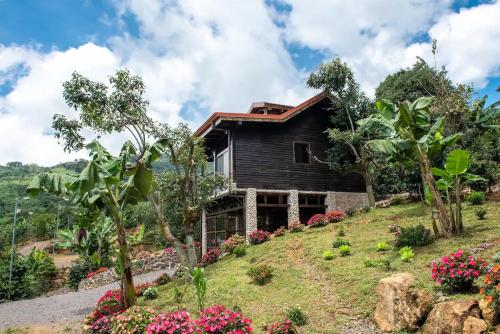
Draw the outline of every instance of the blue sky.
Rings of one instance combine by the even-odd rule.
[[[415,62],[417,56],[430,60],[430,39],[438,38],[438,65],[446,65],[453,81],[474,83],[479,95],[489,94],[489,102],[499,99],[500,42],[498,38],[500,5],[495,1],[435,0],[400,1],[368,0],[354,4],[345,1],[253,0],[243,1],[227,0],[217,1],[127,0],[43,0],[0,0],[0,130],[29,145],[39,147],[40,156],[17,154],[9,144],[0,144],[0,162],[32,159],[41,164],[49,164],[75,157],[65,155],[50,134],[51,114],[67,112],[60,94],[60,85],[74,69],[102,81],[117,68],[126,67],[143,76],[147,85],[152,114],[158,119],[174,123],[185,121],[195,128],[213,111],[244,112],[251,102],[263,100],[295,104],[315,93],[304,86],[307,75],[321,62],[339,56],[352,66],[363,89],[371,96],[375,87],[386,75]],[[120,141],[118,136],[105,139],[111,147]],[[32,136],[16,136],[27,126]]]

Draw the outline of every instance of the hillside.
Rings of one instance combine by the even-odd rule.
[[[331,248],[340,224],[334,224],[321,228],[309,229],[301,233],[290,233],[260,245],[248,247],[246,256],[237,259],[233,254],[206,268],[208,279],[207,306],[217,303],[232,307],[238,305],[245,315],[253,319],[254,327],[257,333],[264,333],[262,326],[284,318],[283,310],[289,305],[300,305],[309,316],[309,324],[303,327],[303,333],[339,333],[343,324],[371,315],[376,302],[375,288],[379,280],[396,272],[411,272],[417,277],[418,286],[434,293],[439,292],[431,278],[430,265],[432,260],[459,249],[470,250],[486,242],[492,243],[487,250],[481,250],[476,254],[489,260],[493,254],[500,251],[500,210],[496,202],[483,205],[488,211],[487,220],[478,220],[475,214],[476,207],[464,204],[465,235],[454,238],[437,240],[429,246],[415,248],[415,257],[412,263],[402,263],[394,250],[381,253],[375,250],[376,242],[386,241],[394,248],[394,236],[387,230],[390,224],[407,226],[421,223],[430,228],[430,220],[425,208],[419,204],[401,205],[359,214],[346,220],[344,224],[347,240],[351,242],[352,256],[339,257],[337,249],[335,259],[327,261],[322,258],[322,252]],[[152,301],[140,299],[139,303],[163,311],[186,308],[193,313],[197,313],[192,292],[189,287],[181,303],[175,301],[175,288],[174,283],[160,287],[160,298]],[[251,263],[268,263],[275,268],[273,280],[265,286],[259,286],[252,283],[246,273]],[[391,259],[392,271],[387,271],[380,267],[366,268],[363,261],[367,258],[374,259],[387,257]],[[452,298],[462,298],[464,295],[453,295]]]

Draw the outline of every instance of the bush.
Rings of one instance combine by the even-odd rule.
[[[86,327],[87,331],[86,330],[87,333],[96,334],[110,334],[112,331],[112,317],[104,316],[89,325]]]
[[[399,250],[400,258],[402,262],[412,262],[413,260],[414,254],[413,250],[410,246],[407,246],[403,247]]]
[[[347,208],[345,212],[346,215],[350,217],[355,215],[357,211],[355,208]]]
[[[285,227],[281,226],[281,227],[277,229],[274,233],[275,238],[276,237],[279,237],[284,236],[286,231]]]
[[[424,246],[429,244],[433,241],[430,229],[425,228],[423,225],[419,224],[419,225],[407,227],[401,227],[399,232],[396,236],[396,246],[399,248],[406,246],[412,246],[410,247],[420,246]]]
[[[340,237],[344,237],[346,235],[343,224],[340,224],[339,227],[339,231],[338,229],[337,236]]]
[[[27,268],[27,273],[26,271],[29,290],[29,295],[33,297],[41,295],[49,290],[52,278],[56,275],[57,271],[52,257],[47,252],[34,248],[32,250],[25,260]]]
[[[475,210],[475,213],[478,218],[478,219],[483,220],[486,218],[487,210],[484,208],[479,208]]]
[[[306,313],[303,311],[304,310],[297,305],[295,306],[291,306],[285,309],[285,313],[288,319],[292,321],[296,326],[301,326],[306,325],[308,321],[308,317]]]
[[[349,245],[341,245],[339,248],[340,255],[342,256],[346,256],[351,254],[351,250]]]
[[[22,257],[15,254],[12,270],[12,284],[9,284],[9,276],[10,254],[4,258],[0,258],[0,302],[4,300],[15,300],[30,297],[29,284],[26,278],[28,267],[25,260]]]
[[[350,246],[350,242],[342,238],[338,237],[332,243],[333,248],[338,248],[344,245]]]
[[[98,321],[103,317],[107,317],[111,320],[111,317],[120,313],[124,311],[120,304],[120,292],[117,290],[113,291],[109,289],[98,301],[92,313],[86,317],[84,322],[87,326],[91,328],[96,326]],[[102,320],[100,324],[103,326],[106,321]]]
[[[143,293],[144,298],[147,300],[152,300],[157,298],[159,294],[158,293],[158,288],[154,287],[155,286],[150,286],[150,287],[146,289]]]
[[[251,320],[244,317],[239,313],[232,311],[221,305],[214,305],[214,306],[207,308],[200,312],[200,316],[196,323],[201,333],[213,334],[226,333],[237,333],[241,334],[252,333]]]
[[[252,232],[248,234],[249,243],[253,245],[260,244],[269,240],[270,238],[271,233],[268,232],[263,230],[257,230]]]
[[[385,242],[380,242],[376,244],[376,250],[380,252],[381,251],[387,251],[389,249],[389,245]]]
[[[328,250],[327,250],[323,252],[322,255],[325,260],[330,260],[334,259],[334,253],[332,251]]]
[[[212,264],[218,261],[221,255],[221,251],[217,248],[213,248],[215,249],[211,249],[206,253],[202,256],[202,260],[203,264]]]
[[[325,218],[327,219],[328,223],[336,223],[341,221],[345,218],[345,214],[343,212],[339,211],[328,211],[327,213],[326,211]]]
[[[389,258],[384,258],[377,260],[372,260],[366,257],[367,258],[363,259],[364,266],[368,268],[373,267],[381,267],[385,270],[388,271],[392,270],[392,267],[391,262]]]
[[[86,278],[92,278],[94,276],[104,272],[108,270],[108,268],[102,267],[99,268],[95,271],[93,271],[89,273],[84,277]]]
[[[470,289],[476,279],[487,271],[487,263],[480,258],[475,258],[473,255],[467,256],[462,249],[445,257],[443,257],[438,261],[433,261],[432,266],[432,279],[442,286],[446,289],[452,291],[462,291]]]
[[[233,254],[237,257],[241,257],[246,255],[246,246],[244,245],[240,245],[233,250]]]
[[[152,323],[147,326],[146,334],[188,334],[195,333],[196,331],[195,323],[190,319],[189,314],[185,311],[179,311],[171,313],[160,314],[154,318]]]
[[[86,278],[86,275],[92,271],[92,267],[90,263],[86,261],[77,260],[74,264],[73,264],[69,271],[68,280],[68,286],[73,289],[77,289],[80,281]]]
[[[307,222],[307,226],[312,227],[319,227],[327,225],[329,221],[328,220],[324,214],[314,214]]]
[[[154,280],[154,284],[158,286],[164,285],[169,283],[171,280],[170,276],[168,274],[164,273],[158,277],[158,278]]]
[[[256,283],[260,285],[264,285],[270,281],[273,275],[273,269],[270,265],[266,264],[259,264],[251,266],[247,273],[250,278]]]
[[[150,282],[144,282],[146,283],[142,283],[135,286],[135,292],[137,296],[143,296],[145,291],[149,288],[153,286],[154,284]]]
[[[297,221],[299,220],[291,222],[288,226],[288,230],[292,233],[296,233],[301,232],[303,231],[305,226],[299,221]]]
[[[227,253],[232,253],[235,248],[239,246],[244,245],[247,239],[243,236],[238,235],[234,235],[232,236],[226,240],[224,242],[221,247],[222,252]]]
[[[498,313],[500,310],[500,265],[497,264],[492,268],[491,272],[487,273],[481,286],[480,293],[484,298],[488,304]]]
[[[112,334],[141,334],[145,333],[147,326],[152,322],[155,317],[155,315],[153,311],[149,309],[142,307],[136,305],[131,307],[124,312],[114,317],[112,324]]]
[[[472,205],[479,205],[484,203],[486,199],[485,193],[480,191],[474,191],[467,196],[466,200]]]
[[[291,320],[287,319],[286,320],[277,322],[270,325],[268,330],[268,334],[298,334],[298,332],[294,324]]]

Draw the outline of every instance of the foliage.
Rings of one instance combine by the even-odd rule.
[[[237,246],[233,251],[233,254],[237,257],[242,257],[246,255],[246,245],[239,245],[241,246]]]
[[[482,220],[486,219],[487,210],[484,208],[479,208],[475,210],[475,213],[478,218],[478,219]]]
[[[316,214],[309,218],[309,219],[306,224],[310,227],[319,227],[327,225],[328,223],[329,222],[324,214]]]
[[[267,283],[272,279],[273,275],[273,269],[270,265],[266,264],[255,264],[257,265],[252,265],[247,272],[247,275],[256,283],[260,285],[263,285]]]
[[[262,243],[267,241],[270,239],[271,233],[263,230],[255,230],[257,231],[250,232],[248,235],[248,239],[250,244],[254,245]]]
[[[492,258],[493,263],[500,264],[500,253],[496,253]]]
[[[268,334],[298,334],[298,332],[294,324],[291,320],[287,319],[283,321],[279,321],[270,325],[268,329]]]
[[[423,246],[428,245],[433,242],[433,237],[432,239],[431,231],[423,226],[422,224],[406,227],[401,227],[396,234],[396,246],[400,248],[406,246],[413,246],[411,247],[419,246]]]
[[[27,279],[28,267],[26,261],[22,257],[17,254],[14,254],[14,258],[12,270],[12,284],[9,284],[9,272],[10,254],[6,254],[9,256],[0,257],[0,301],[7,300],[15,300],[30,297],[29,281]]]
[[[391,260],[387,257],[380,259],[373,260],[368,258],[368,257],[363,258],[363,263],[366,268],[378,267],[382,267],[385,269],[384,270],[388,271],[392,270]]]
[[[237,333],[244,334],[253,332],[251,325],[251,320],[236,312],[232,311],[221,305],[215,305],[205,309],[200,312],[200,316],[196,323],[201,333],[209,334],[230,333]]]
[[[458,250],[458,251],[447,256],[443,256],[440,261],[433,261],[432,266],[432,279],[445,288],[445,289],[453,291],[462,291],[470,289],[476,279],[487,271],[487,263],[480,258],[477,258],[472,255],[467,256],[463,250]]]
[[[141,334],[145,333],[147,326],[152,322],[155,317],[154,311],[143,307],[137,306],[132,306],[124,312],[114,317],[112,323],[112,334]]]
[[[285,235],[286,231],[285,227],[282,226],[280,227],[272,234],[276,237],[280,237]]]
[[[345,214],[343,212],[339,211],[328,211],[327,213],[326,211],[325,217],[328,221],[330,223],[336,223],[341,221],[345,218]]]
[[[147,326],[146,333],[149,334],[188,334],[195,333],[195,326],[194,322],[190,319],[189,315],[185,310],[171,313],[163,313],[156,316],[151,323]]]
[[[337,234],[338,237],[344,237],[346,235],[345,231],[344,226],[343,224],[340,224],[339,227]]]
[[[85,277],[85,278],[89,279],[87,278],[92,278],[94,276],[104,272],[108,270],[109,269],[105,267],[101,267],[99,268],[95,271],[88,273]]]
[[[191,274],[191,281],[193,286],[195,290],[195,295],[197,304],[200,311],[204,308],[206,298],[207,286],[207,279],[203,268],[199,268],[195,267]]]
[[[344,245],[339,246],[338,249],[341,256],[347,256],[351,254],[351,250],[349,245],[344,244]]]
[[[218,261],[221,255],[221,253],[220,249],[216,248],[213,248],[208,251],[202,256],[202,260],[203,264],[212,264]]]
[[[477,205],[484,204],[486,198],[484,192],[476,191],[473,192],[467,196],[466,200],[472,205]]]
[[[334,259],[334,253],[330,250],[326,250],[322,253],[322,257],[326,260],[330,260]]]
[[[170,282],[171,280],[170,276],[168,274],[164,273],[154,280],[154,284],[158,286],[164,285]]]
[[[29,255],[25,259],[27,267],[27,278],[29,283],[30,295],[33,296],[37,296],[47,292],[50,287],[51,280],[53,279],[57,272],[53,259],[47,252],[33,248]]]
[[[150,300],[158,298],[159,293],[158,292],[158,288],[152,286],[150,287],[149,287],[144,291],[143,295],[146,300]]]
[[[113,318],[110,316],[102,316],[102,317],[98,319],[94,322],[86,326],[87,332],[91,334],[111,334],[112,328],[112,322]]]
[[[292,233],[296,233],[301,232],[304,230],[304,226],[299,220],[291,222],[288,226],[288,230]]]
[[[107,290],[104,295],[100,297],[92,313],[88,315],[85,319],[85,324],[91,328],[96,326],[97,322],[102,318],[105,317],[109,318],[113,316],[123,312],[124,310],[120,302],[121,297],[119,291]],[[108,322],[103,320],[99,326],[103,325]]]
[[[379,251],[387,251],[389,248],[389,244],[388,246],[387,242],[380,242],[376,244],[376,250]]]
[[[350,207],[349,209],[348,207],[345,211],[345,214],[350,217],[354,216],[357,212],[358,211],[354,208]]]
[[[493,267],[491,271],[486,274],[482,283],[481,287],[480,292],[483,297],[492,307],[496,312],[500,312],[500,265],[498,264]]]
[[[332,247],[335,248],[339,248],[341,246],[345,245],[350,246],[350,242],[345,239],[341,238],[342,237],[337,237],[332,243]]]
[[[296,326],[303,326],[307,324],[308,322],[308,317],[307,315],[301,307],[297,305],[293,306],[290,306],[285,309],[285,313],[288,319],[292,321]]]
[[[413,261],[414,253],[413,249],[409,246],[404,246],[406,247],[402,247],[399,251],[400,258],[402,262],[411,262]]]
[[[78,260],[78,261],[74,262],[72,266],[70,268],[68,276],[68,286],[73,289],[77,289],[78,287],[79,282],[85,278],[92,270],[92,267],[90,263],[86,261]]]
[[[246,240],[244,236],[236,235],[234,235],[229,238],[225,240],[221,247],[221,249],[223,253],[232,253],[235,248],[241,245],[245,245]]]
[[[154,284],[150,282],[145,282],[140,284],[139,284],[135,286],[135,291],[137,296],[143,296],[146,290],[151,287],[155,285]]]

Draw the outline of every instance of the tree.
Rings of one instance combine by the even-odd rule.
[[[329,63],[320,65],[317,71],[312,73],[307,82],[308,87],[321,89],[332,97],[336,109],[340,110],[331,117],[333,127],[327,131],[333,147],[329,150],[329,164],[333,169],[341,171],[356,171],[362,175],[365,181],[370,207],[375,205],[372,177],[370,170],[374,158],[364,145],[370,136],[364,130],[356,127],[356,121],[367,116],[371,107],[369,100],[361,90],[354,77],[353,73],[346,63],[337,58]],[[315,158],[316,161],[321,162],[319,159]]]

